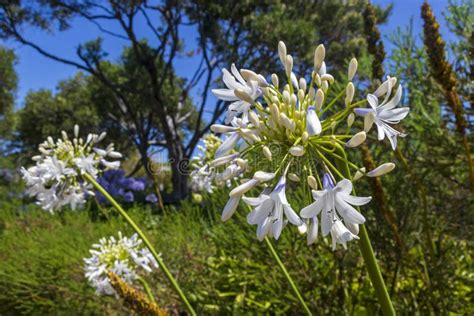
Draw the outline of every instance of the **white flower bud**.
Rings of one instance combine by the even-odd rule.
[[[246,92],[240,89],[235,89],[234,91],[234,95],[243,101],[247,102],[248,103],[252,104],[254,103],[254,99]]]
[[[251,70],[245,69],[241,69],[240,74],[241,72],[242,77],[247,81],[252,81],[250,80],[256,81],[259,85],[264,87],[268,86],[268,84],[264,77],[262,75],[258,74],[257,74]]]
[[[324,101],[324,92],[320,89],[318,89],[316,93],[315,102],[315,107],[317,111],[320,111]]]
[[[234,132],[238,129],[236,127],[224,125],[218,124],[212,124],[210,128],[212,132],[217,133],[227,133]]]
[[[282,41],[281,40],[278,44],[278,51],[280,60],[283,66],[284,65],[285,67],[286,61],[287,51],[285,43]]]
[[[291,94],[290,99],[290,103],[294,109],[296,106],[297,100],[297,96],[295,94]]]
[[[364,176],[366,172],[366,168],[364,167],[360,169],[358,169],[353,178],[353,181],[357,181],[358,180]]]
[[[299,182],[300,180],[300,179],[296,174],[292,173],[291,172],[288,176],[289,179],[294,182]]]
[[[233,189],[229,194],[230,198],[231,197],[241,196],[250,190],[258,184],[258,181],[254,179],[251,179]]]
[[[277,75],[276,74],[272,74],[271,78],[272,82],[276,89],[277,88],[278,90],[279,84],[279,79]]]
[[[390,172],[395,168],[395,164],[393,163],[385,163],[367,173],[367,176],[372,177],[376,177],[384,175]]]
[[[296,75],[292,72],[290,76],[291,82],[295,90],[298,90],[299,88],[298,80],[297,79]]]
[[[74,134],[75,138],[78,138],[79,134],[79,127],[76,123],[76,125],[74,125]]]
[[[308,140],[309,136],[308,132],[306,131],[305,130],[302,134],[301,138],[304,145],[305,144],[306,144]]]
[[[327,81],[332,84],[334,83],[334,77],[332,75],[328,74],[325,74],[321,76],[321,81]]]
[[[262,171],[258,171],[254,173],[253,179],[262,182],[270,181],[271,180],[275,177],[275,173],[271,173]]]
[[[309,100],[313,100],[315,96],[316,91],[315,91],[314,87],[310,87],[308,94],[308,96]]]
[[[352,81],[355,74],[357,70],[358,64],[357,60],[356,58],[352,58],[349,64],[348,71],[348,81]]]
[[[355,88],[352,82],[349,82],[347,86],[346,87],[346,94],[345,105],[348,106],[351,104],[355,93]]]
[[[294,146],[290,148],[289,151],[290,154],[296,157],[303,156],[305,151],[303,146]]]
[[[272,161],[272,154],[270,150],[267,146],[263,146],[263,153],[266,158],[270,161]]]
[[[289,92],[285,90],[282,95],[283,96],[283,100],[284,104],[289,105],[290,103],[290,96]]]
[[[314,68],[316,72],[320,69],[324,60],[325,56],[325,48],[323,44],[321,44],[315,49],[314,60]]]
[[[363,131],[361,131],[353,136],[346,144],[347,147],[352,147],[350,148],[356,147],[363,143],[366,139],[366,133]]]
[[[353,125],[355,118],[355,117],[354,113],[350,113],[347,118],[347,124],[349,128]]]
[[[123,157],[122,154],[116,151],[111,151],[107,153],[108,156],[115,159],[119,159]]]
[[[62,131],[61,132],[63,140],[68,140],[68,136],[66,132],[64,130]]]
[[[299,85],[300,89],[304,90],[302,91],[304,92],[306,91],[307,83],[305,79],[304,78],[300,78],[299,81]]]
[[[303,89],[300,89],[298,92],[298,99],[300,103],[301,104],[302,104],[305,97],[305,93]]]
[[[372,113],[368,113],[364,118],[364,130],[366,133],[369,132],[374,122],[375,118],[375,117],[374,113],[370,112]]]
[[[215,167],[223,165],[239,157],[240,155],[239,153],[235,153],[235,154],[228,155],[226,156],[220,157],[210,162],[210,167]]]
[[[302,235],[306,233],[307,231],[307,226],[304,222],[302,225],[297,226],[298,230],[298,232]]]
[[[286,75],[289,77],[291,77],[293,66],[293,59],[291,55],[287,55],[285,61],[285,67]]]
[[[245,160],[241,158],[237,158],[236,160],[235,158],[235,163],[240,167],[243,169],[245,169],[247,167],[247,163],[246,160]]]
[[[315,177],[310,175],[310,176],[307,177],[307,182],[310,187],[314,190],[317,190],[318,187],[317,182],[315,178]]]
[[[328,81],[322,81],[321,86],[321,90],[322,88],[323,92],[327,93],[328,89],[329,89],[329,85]]]
[[[250,122],[257,128],[259,128],[260,124],[260,122],[257,114],[253,111],[249,111],[249,114],[248,112]]]

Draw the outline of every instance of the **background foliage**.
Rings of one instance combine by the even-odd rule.
[[[14,52],[4,48],[0,49],[0,257],[0,313],[8,315],[25,314],[99,314],[125,315],[129,313],[115,298],[97,297],[83,276],[83,261],[91,245],[103,236],[130,231],[112,210],[91,201],[84,210],[73,212],[66,210],[54,216],[41,211],[25,196],[17,174],[18,167],[29,164],[28,158],[45,137],[58,135],[61,129],[69,131],[79,121],[84,132],[107,130],[111,141],[128,157],[124,168],[128,176],[148,177],[146,193],[156,192],[156,188],[172,193],[181,190],[169,165],[159,165],[166,170],[154,178],[151,166],[157,152],[182,151],[182,158],[190,157],[200,135],[212,121],[217,121],[226,105],[209,101],[207,94],[220,77],[219,69],[235,62],[241,67],[269,73],[282,71],[277,63],[276,44],[280,39],[286,42],[304,73],[311,67],[313,49],[319,41],[325,43],[328,53],[328,69],[337,77],[345,76],[348,59],[354,55],[359,59],[358,92],[362,98],[369,89],[375,53],[369,52],[364,24],[365,1],[231,1],[224,5],[218,1],[195,0],[179,2],[163,1],[165,11],[174,18],[159,26],[178,27],[187,24],[196,26],[198,49],[189,52],[178,34],[166,44],[139,39],[124,50],[118,61],[107,60],[99,39],[81,46],[82,58],[90,64],[72,78],[59,82],[57,91],[42,90],[29,92],[23,104],[15,109],[14,100],[17,83]],[[443,88],[431,75],[426,48],[411,23],[392,34],[382,34],[394,47],[382,62],[386,72],[398,77],[404,87],[404,104],[411,106],[410,114],[401,127],[408,135],[399,145],[399,150],[393,153],[387,144],[371,137],[366,141],[375,161],[397,163],[397,169],[381,181],[386,210],[375,203],[364,209],[368,230],[396,309],[401,314],[474,314],[473,291],[473,264],[474,200],[469,187],[469,177],[460,137],[456,132],[454,116],[445,99]],[[130,203],[129,212],[145,229],[200,314],[299,314],[299,305],[264,244],[256,242],[253,229],[245,223],[246,210],[242,208],[233,219],[224,225],[219,217],[229,192],[219,190],[210,195],[204,194],[200,205],[183,198],[180,203],[169,203],[163,211],[151,203]],[[355,243],[346,251],[332,251],[325,238],[309,248],[295,229],[289,228],[276,244],[277,250],[315,314],[379,314],[377,302]],[[457,76],[457,87],[467,121],[467,139],[473,144],[472,123],[472,71],[473,2],[451,0],[445,15],[449,29],[457,39],[448,45],[448,56]],[[70,17],[87,11],[96,3],[83,0],[84,6],[75,7],[76,1],[40,1],[45,7],[27,6],[19,0],[15,5],[17,21],[8,21],[5,16],[12,4],[0,4],[1,37],[12,38],[10,23],[56,31],[67,28]],[[179,77],[167,63],[168,54],[202,56],[202,68],[196,74],[205,81],[204,86],[194,84],[193,76]],[[158,270],[149,279],[159,304],[176,314],[184,309],[162,274]],[[375,27],[389,19],[390,7],[374,7]],[[374,195],[373,186],[368,180],[360,180],[357,185],[360,195]],[[302,191],[288,197],[295,209],[303,207]],[[353,151],[354,159],[363,160],[362,152]],[[168,118],[164,122],[158,113],[164,109]],[[175,139],[169,140],[169,128],[176,132]],[[211,109],[212,115],[201,116],[202,111]],[[121,12],[128,10],[125,5],[115,8]],[[155,88],[155,79],[160,79],[162,86]],[[151,69],[157,72],[153,75],[143,75]],[[163,48],[167,54],[154,55]]]

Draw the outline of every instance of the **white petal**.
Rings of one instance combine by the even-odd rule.
[[[241,196],[254,187],[258,184],[258,181],[253,179],[250,180],[238,186],[232,190],[229,194],[230,197]]]
[[[339,193],[339,196],[345,201],[353,205],[359,206],[364,205],[370,202],[372,198],[370,197],[361,197],[349,195],[347,194]]]
[[[347,179],[342,179],[344,180],[339,181],[336,186],[335,189],[336,192],[341,192],[346,194],[350,194],[352,191],[353,186],[352,185],[351,181]]]
[[[311,225],[310,223],[309,229],[307,233],[307,243],[308,245],[313,243],[316,241],[318,233],[318,219],[317,217],[313,217],[311,220]]]
[[[300,215],[301,217],[306,218],[311,218],[317,216],[321,211],[323,207],[324,199],[317,199],[316,201],[305,207],[301,210]]]
[[[368,94],[367,97],[368,102],[371,107],[371,108],[375,110],[377,108],[378,104],[378,100],[377,96],[376,96],[372,94]]]
[[[298,226],[303,224],[302,220],[299,217],[296,213],[291,207],[290,205],[284,204],[283,207],[286,217],[293,225],[297,225]]]
[[[270,199],[266,199],[262,204],[258,206],[251,212],[247,215],[247,222],[252,225],[259,224],[263,222],[270,214],[273,208],[274,204],[274,202]]]
[[[236,145],[240,139],[240,137],[238,133],[233,133],[231,136],[227,137],[223,143],[218,148],[215,153],[215,159],[220,158],[229,153]]]
[[[231,67],[231,71],[232,73],[235,77],[242,85],[246,85],[246,81],[245,81],[236,67],[235,64],[232,64]]]
[[[258,197],[244,197],[242,198],[245,203],[251,206],[255,206],[259,205],[265,201],[266,200],[270,198],[268,195],[265,195],[263,194]]]
[[[222,213],[222,221],[226,221],[231,218],[234,213],[236,210],[240,200],[240,196],[235,196],[237,197],[231,197],[226,204]]]
[[[385,132],[384,125],[379,123],[376,123],[378,134],[378,140],[380,141],[384,139],[385,137]]]
[[[321,223],[322,235],[326,237],[331,230],[333,223],[333,219],[332,212],[329,212],[323,211],[321,217]]]
[[[389,122],[387,123],[396,124],[401,120],[404,119],[408,114],[410,109],[407,107],[401,107],[403,108],[399,108],[385,111],[379,113],[378,117],[383,120]]]
[[[362,224],[366,221],[365,220],[364,216],[361,214],[354,208],[349,204],[342,199],[339,195],[336,195],[335,202],[336,200],[336,207],[339,214],[343,217],[345,222],[350,223],[358,224]]]
[[[367,176],[372,177],[376,177],[381,176],[390,172],[395,168],[395,164],[393,163],[385,163],[381,165],[367,173]]]
[[[392,109],[398,105],[400,103],[402,95],[402,87],[403,86],[399,85],[395,95],[391,100],[379,108],[379,111],[384,111]]]
[[[234,95],[234,90],[228,89],[212,89],[212,93],[219,99],[226,101],[235,101],[239,99]]]
[[[307,123],[306,121],[307,126],[306,128],[309,135],[309,136],[318,135],[322,132],[322,127],[319,119],[315,111],[314,107],[310,106],[307,111]]]
[[[254,173],[253,179],[254,179],[258,181],[264,182],[272,180],[275,176],[275,173],[271,173],[262,171],[258,171]]]

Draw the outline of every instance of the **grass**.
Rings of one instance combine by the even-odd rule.
[[[220,221],[220,208],[225,202],[216,195],[212,198],[206,197],[201,205],[184,202],[179,208],[169,207],[163,214],[155,214],[150,209],[137,206],[129,210],[130,214],[147,233],[199,314],[212,315],[301,314],[300,305],[265,245],[256,240],[254,227],[245,223],[246,211],[242,208],[225,224]],[[20,208],[24,203],[19,200],[8,206],[4,204],[0,212],[0,314],[55,315],[125,315],[130,313],[114,297],[97,297],[83,276],[83,258],[87,257],[90,246],[104,236],[115,235],[119,230],[126,234],[132,233],[124,223],[109,209],[107,220],[90,215],[92,210],[68,211],[52,215],[33,207]],[[300,289],[311,310],[318,314],[377,314],[378,305],[356,244],[350,244],[348,251],[330,251],[329,239],[320,239],[315,245],[307,246],[305,241],[291,225],[285,228],[282,238],[274,245]],[[424,311],[427,303],[418,298],[425,290],[419,282],[415,282],[419,267],[407,267],[398,280],[399,294],[395,296],[395,308],[401,312]],[[184,308],[162,273],[158,270],[147,278],[159,305],[175,313],[183,312]],[[464,308],[464,312],[469,310],[469,286],[457,281],[451,300]],[[471,258],[467,255],[459,258],[455,279],[465,278]],[[467,252],[467,244],[457,243],[458,250]]]

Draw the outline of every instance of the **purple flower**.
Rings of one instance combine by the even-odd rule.
[[[154,204],[158,202],[157,196],[153,193],[149,194],[145,197],[146,202],[153,203]]]
[[[123,196],[125,202],[129,202],[130,203],[134,201],[134,196],[132,192],[128,191],[129,192],[126,192]]]

